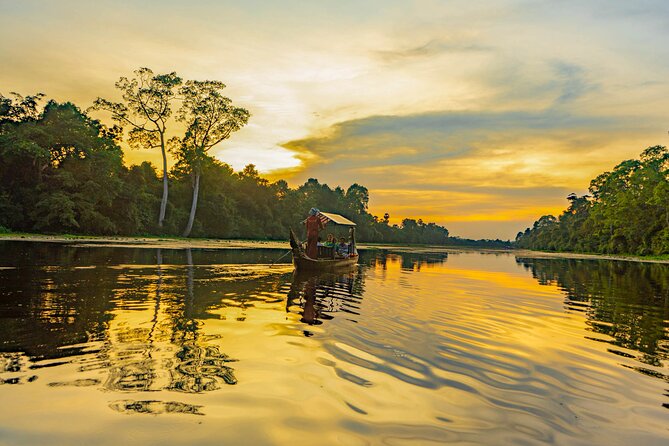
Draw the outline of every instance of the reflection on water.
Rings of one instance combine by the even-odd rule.
[[[395,263],[399,262],[402,270],[420,271],[422,268],[434,265],[441,265],[445,263],[448,258],[448,252],[438,253],[421,253],[405,252],[399,253],[386,250],[376,251],[373,256],[366,252],[367,256],[362,257],[361,261],[364,261],[373,267],[379,267],[386,270],[388,263]]]
[[[382,250],[361,252],[360,267],[338,273],[299,275],[287,264],[273,264],[285,250],[222,251],[85,247],[0,241],[0,398],[12,404],[0,405],[0,443],[15,444],[221,444],[599,444],[665,444],[669,438],[667,405],[669,280],[668,266],[619,262],[515,258],[512,254],[391,252]]]
[[[321,324],[323,320],[333,319],[333,313],[339,312],[346,313],[351,321],[356,322],[355,316],[359,316],[359,307],[364,289],[363,276],[356,271],[338,273],[306,274],[294,273],[291,285],[287,295],[286,305],[287,311],[299,311],[302,316],[301,321],[310,325],[316,325]],[[309,336],[313,334],[308,330],[304,330],[305,335]]]
[[[236,383],[231,358],[210,342],[212,337],[201,332],[202,320],[210,317],[207,310],[223,304],[217,293],[221,291],[220,282],[226,282],[224,295],[243,296],[235,301],[226,301],[223,306],[243,307],[257,301],[277,300],[278,296],[267,296],[272,284],[257,280],[281,270],[252,265],[208,265],[200,269],[196,285],[192,251],[166,253],[156,250],[86,249],[80,253],[74,248],[65,248],[62,262],[49,257],[60,250],[44,245],[36,252],[24,252],[15,270],[7,270],[13,277],[2,282],[2,311],[3,323],[0,327],[0,344],[5,352],[0,359],[0,370],[15,373],[11,378],[1,379],[3,384],[30,382],[36,379],[28,371],[75,362],[81,371],[104,370],[108,375],[101,384],[106,390],[126,392],[167,389],[184,392],[216,391],[222,385]],[[74,380],[69,383],[59,382],[48,385],[92,385],[100,380]],[[183,261],[185,268],[177,264],[164,265],[165,258]],[[109,264],[118,254],[122,255],[122,265]],[[247,251],[238,260],[247,261],[251,257]],[[267,253],[257,252],[255,259]],[[212,257],[206,251],[204,257]]]
[[[119,401],[115,401],[108,406],[117,412],[126,413],[135,413],[152,414],[156,415],[161,414],[178,414],[205,415],[200,410],[201,406],[196,406],[172,401],[168,402],[164,402],[152,400],[144,401],[123,400]]]
[[[566,310],[585,313],[590,331],[606,337],[589,336],[589,339],[610,344],[609,352],[620,356],[633,358],[644,364],[660,367],[669,359],[669,267],[663,264],[566,259],[527,259],[517,258],[518,262],[531,271],[533,276],[543,285],[556,285],[566,293]],[[637,371],[669,380],[669,375],[643,366],[634,366]]]

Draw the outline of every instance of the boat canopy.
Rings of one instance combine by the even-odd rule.
[[[325,223],[332,222],[335,224],[347,226],[356,226],[356,223],[353,222],[342,216],[338,214],[322,212],[319,212],[319,218]]]

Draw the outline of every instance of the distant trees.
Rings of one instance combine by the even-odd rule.
[[[311,206],[341,214],[357,223],[358,240],[371,242],[444,244],[464,241],[450,238],[447,228],[420,220],[406,219],[399,225],[391,225],[389,213],[380,219],[368,212],[369,192],[363,185],[354,184],[347,188],[330,187],[313,178],[293,189],[283,180],[271,182],[261,176],[252,163],[237,173],[228,165],[209,156],[207,152],[215,144],[243,126],[248,121],[248,111],[232,105],[220,92],[222,84],[213,82],[185,83],[183,92],[184,107],[173,116],[186,124],[185,136],[173,141],[172,149],[177,161],[171,170],[160,176],[149,162],[127,167],[123,164],[123,153],[119,144],[122,136],[120,124],[108,127],[70,103],[48,102],[41,106],[42,95],[0,97],[0,230],[58,233],[138,235],[147,234],[181,234],[184,227],[195,236],[225,238],[286,239],[289,227],[298,228]],[[164,123],[154,117],[162,130],[141,130],[145,120],[131,125],[130,138],[133,144],[160,142]],[[113,107],[116,124],[134,118],[127,103],[112,105],[100,99],[98,106]],[[165,177],[170,181],[170,199],[166,207],[168,217],[161,228],[154,219],[163,204]]]
[[[142,190],[128,187],[134,175],[123,166],[122,152],[114,138],[114,133],[70,103],[60,104],[50,100],[41,111],[34,101],[18,98],[10,104],[14,111],[9,113],[5,110],[0,130],[0,225],[16,230],[73,232],[97,234],[117,233],[128,227],[127,221],[140,213],[132,208],[139,202],[131,197],[142,194]],[[38,95],[31,98],[39,99]]]
[[[19,122],[31,120],[36,120],[39,116],[39,103],[45,94],[40,93],[30,96],[23,97],[22,95],[13,92],[9,95],[12,97],[6,97],[0,94],[0,124],[11,122]]]
[[[356,183],[353,183],[347,190],[345,196],[350,205],[350,211],[357,214],[362,214],[366,213],[368,209],[369,197],[369,193],[367,188]]]
[[[623,161],[610,172],[604,172],[590,182],[589,195],[579,196],[572,194],[568,195],[569,207],[558,217],[544,216],[535,222],[532,228],[519,233],[516,238],[516,245],[525,248],[564,251],[573,251],[620,254],[657,255],[669,253],[669,151],[663,146],[652,146],[643,151],[638,159]]]

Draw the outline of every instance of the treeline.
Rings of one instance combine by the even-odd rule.
[[[643,151],[638,159],[626,160],[616,166],[612,171],[603,173],[590,182],[589,195],[578,196],[573,194],[568,195],[569,207],[558,217],[547,215],[543,216],[523,232],[519,232],[516,238],[516,246],[523,248],[558,251],[570,251],[617,254],[660,255],[669,253],[669,151],[663,146],[652,146]]]
[[[492,239],[470,239],[458,237],[450,237],[449,240],[448,245],[454,247],[463,247],[487,249],[513,249],[513,244],[510,240]]]
[[[353,184],[345,190],[340,187],[332,188],[313,179],[294,189],[282,180],[271,182],[261,177],[253,165],[249,165],[240,172],[208,155],[205,150],[192,146],[183,138],[176,152],[178,162],[167,174],[169,193],[163,221],[158,219],[164,192],[163,176],[148,162],[128,167],[124,165],[121,144],[123,132],[119,126],[108,127],[71,103],[49,102],[41,106],[42,95],[23,97],[15,94],[10,97],[0,96],[0,230],[8,231],[113,235],[181,235],[191,217],[197,180],[199,193],[195,198],[197,206],[191,232],[192,236],[222,238],[286,239],[290,227],[300,231],[300,224],[311,207],[342,214],[358,224],[357,233],[360,240],[372,242],[447,244],[449,234],[447,228],[420,220],[406,219],[399,225],[390,225],[388,213],[379,218],[368,213],[369,192],[364,186]]]

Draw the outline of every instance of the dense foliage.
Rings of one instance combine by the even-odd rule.
[[[157,223],[162,193],[162,179],[150,163],[126,167],[123,162],[123,153],[119,145],[121,132],[118,127],[108,128],[71,103],[48,102],[44,108],[38,106],[42,95],[5,97],[0,95],[0,226],[13,231],[112,235],[180,234],[188,221],[193,193],[192,166],[181,157],[169,173],[170,191],[163,228]],[[252,164],[237,173],[226,164],[201,152],[199,159],[200,185],[197,213],[191,235],[202,237],[270,239],[286,239],[290,226],[300,232],[300,224],[311,207],[341,214],[356,222],[358,238],[363,241],[439,244],[447,243],[449,234],[447,228],[420,220],[406,219],[399,225],[390,225],[388,213],[379,219],[368,212],[369,192],[364,186],[353,184],[345,190],[340,187],[332,188],[313,179],[294,189],[282,180],[271,182],[261,177]]]
[[[647,255],[660,255],[669,253],[669,151],[664,146],[653,146],[643,151],[638,159],[626,160],[616,166],[613,171],[604,173],[592,180],[589,189],[590,195],[579,196],[572,194],[567,197],[570,203],[567,209],[557,218],[551,215],[543,216],[523,232],[517,233],[516,242],[517,247],[545,250]]]

